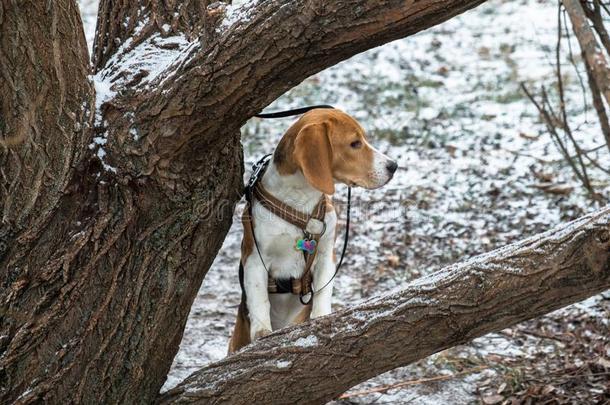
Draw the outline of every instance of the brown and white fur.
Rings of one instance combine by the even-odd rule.
[[[283,136],[261,181],[264,187],[279,200],[303,212],[311,212],[323,193],[332,196],[335,191],[335,182],[372,189],[385,185],[392,177],[397,167],[396,163],[370,145],[360,124],[348,114],[336,109],[314,109],[301,117]],[[267,290],[268,275],[255,247],[250,226],[245,222],[241,261],[244,268],[244,285],[247,299],[240,304],[236,324],[229,346],[230,354],[257,338],[268,334],[272,331],[331,313],[332,280],[335,269],[334,241],[336,232],[337,217],[334,209],[328,207],[325,218],[326,230],[319,241],[317,255],[312,267],[314,296],[311,304],[303,306],[296,294],[269,294]],[[301,278],[305,264],[303,254],[294,248],[295,240],[303,235],[301,230],[269,212],[255,200],[252,209],[255,236],[265,265],[274,279]]]

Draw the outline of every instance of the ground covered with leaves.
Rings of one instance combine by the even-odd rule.
[[[375,191],[355,190],[351,239],[346,262],[336,280],[335,309],[404,285],[413,279],[451,264],[546,230],[599,208],[600,204],[591,201],[576,180],[543,126],[535,109],[520,88],[522,83],[535,94],[544,85],[556,102],[554,56],[557,31],[557,2],[528,0],[512,1],[493,0],[426,32],[366,52],[310,78],[270,105],[270,111],[323,103],[332,104],[355,116],[364,126],[372,143],[399,162],[400,168],[390,185]],[[610,403],[610,291],[581,303],[443,352],[409,366],[396,369],[353,388],[335,403],[417,404],[478,403]],[[166,390],[203,365],[224,357],[240,297],[238,273],[241,204],[236,211],[234,224],[193,305],[180,349],[165,386]],[[562,66],[570,121],[580,142],[598,162],[610,167],[610,158],[591,107],[583,102],[589,98],[580,84],[583,73],[576,40],[564,33]],[[242,130],[246,167],[271,151],[292,120],[251,120]],[[608,174],[590,166],[590,177],[606,202],[610,197]],[[88,39],[92,37],[97,1],[81,0]],[[342,186],[335,197],[341,220],[345,218],[346,189]]]

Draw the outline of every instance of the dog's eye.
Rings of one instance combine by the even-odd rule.
[[[357,149],[361,147],[362,146],[362,142],[359,140],[352,142],[350,145],[352,148]]]

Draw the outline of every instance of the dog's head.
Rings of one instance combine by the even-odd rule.
[[[314,109],[302,116],[287,132],[280,142],[274,155],[274,161],[280,174],[292,174],[297,170],[301,171],[310,185],[326,194],[333,194],[335,190],[335,182],[372,189],[385,185],[392,177],[397,168],[397,163],[371,146],[366,139],[364,130],[356,120],[347,114],[337,109]]]

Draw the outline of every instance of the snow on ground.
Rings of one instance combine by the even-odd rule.
[[[450,263],[476,255],[545,230],[597,208],[586,197],[550,139],[535,110],[519,88],[521,81],[536,94],[543,84],[554,94],[554,49],[556,41],[557,9],[555,1],[526,0],[514,1],[492,0],[431,30],[365,52],[304,81],[268,107],[270,111],[323,103],[333,104],[355,116],[367,130],[372,143],[399,161],[400,168],[390,185],[376,191],[354,190],[352,236],[345,265],[336,279],[335,309],[390,290]],[[241,228],[236,220],[192,307],[181,346],[164,388],[169,389],[196,369],[224,357],[240,297],[237,273]],[[495,356],[533,356],[553,349],[546,340],[527,340],[527,348],[515,335],[525,331],[515,328],[509,333],[491,334],[462,347],[433,356],[413,366],[397,369],[356,387],[354,391],[404,380],[468,371],[471,359],[482,358],[492,362]],[[477,387],[503,374],[488,368],[442,382],[413,385],[403,389],[351,398],[355,403],[467,403],[481,397]],[[603,143],[591,105],[585,110],[579,76],[565,56],[562,62],[571,123],[582,143],[591,149]],[[271,151],[292,120],[251,120],[242,131],[246,167]],[[554,320],[581,317],[609,319],[610,299],[599,296],[545,317],[535,324],[554,325]],[[81,0],[88,39],[92,38],[95,1]],[[571,188],[567,194],[548,194],[534,187],[545,180]],[[608,199],[608,177],[590,167],[590,175]],[[345,187],[339,187],[337,198],[341,218],[345,218]],[[563,39],[565,54],[569,40],[578,62],[578,45],[573,36]],[[607,165],[610,160],[604,147],[592,155]],[[231,9],[232,19],[241,11]],[[239,206],[234,218],[238,218],[243,205]]]
[[[85,35],[90,55],[92,50],[95,35],[97,14],[98,10],[98,4],[99,0],[79,0],[79,4],[81,12],[81,18],[83,22]]]

